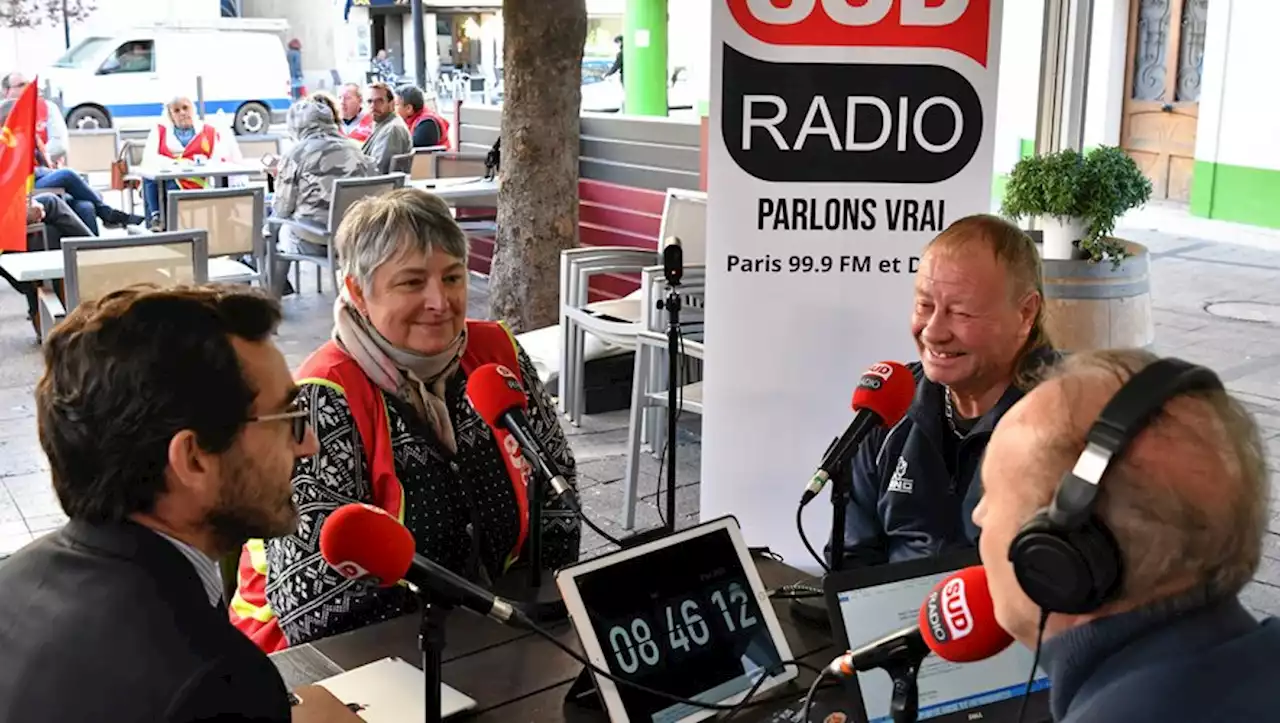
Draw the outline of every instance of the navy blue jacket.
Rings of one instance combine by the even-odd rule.
[[[925,378],[920,362],[909,364],[917,382],[914,400],[905,417],[891,429],[875,429],[856,450],[850,464],[846,464],[846,488],[851,490],[845,526],[845,568],[861,567],[934,556],[975,545],[978,532],[970,517],[981,497],[981,483],[977,479],[980,462],[990,436],[998,420],[1025,392],[1011,385],[995,406],[979,419],[964,439],[955,440],[952,465],[945,460],[946,437],[952,434],[945,418],[944,387]]]
[[[1260,623],[1234,598],[1187,610],[1169,602],[1097,620],[1049,639],[1042,648],[1042,667],[1050,675],[1052,712],[1059,723],[1254,722],[1280,719],[1280,622],[1271,617]]]

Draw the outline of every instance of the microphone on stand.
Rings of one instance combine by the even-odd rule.
[[[511,603],[416,552],[416,543],[410,531],[383,509],[362,503],[350,503],[339,508],[327,517],[321,529],[320,543],[322,558],[340,574],[350,579],[367,579],[383,587],[392,587],[404,579],[417,589],[439,597],[441,602],[460,605],[506,625],[525,628],[528,622],[524,615]]]
[[[509,626],[531,630],[532,625],[528,618],[510,602],[416,553],[416,543],[411,532],[385,510],[371,505],[353,503],[341,506],[326,518],[319,533],[322,558],[340,574],[350,579],[368,579],[383,587],[391,587],[403,580],[410,584],[422,601],[422,616],[419,629],[419,643],[424,681],[424,706],[427,723],[438,723],[442,717],[442,652],[445,646],[446,618],[450,606],[459,605]]]
[[[678,237],[670,236],[665,239],[662,251],[664,279],[671,285],[678,286],[682,280],[684,267],[682,243]]]
[[[483,420],[491,427],[507,431],[518,443],[525,457],[547,481],[557,496],[567,498],[566,502],[574,507],[574,491],[533,433],[526,414],[528,398],[515,374],[509,369],[499,364],[489,363],[476,368],[468,375],[466,393],[469,402]]]
[[[972,566],[958,571],[939,582],[928,595],[920,608],[916,623],[877,639],[834,659],[827,667],[828,673],[843,677],[916,659],[921,661],[930,651],[949,662],[968,663],[984,660],[1003,652],[1014,640],[997,622],[984,567]]]
[[[987,659],[1001,653],[1012,644],[1013,639],[997,622],[984,567],[974,566],[956,572],[936,584],[921,606],[916,623],[873,641],[834,659],[824,670],[824,674],[847,680],[858,673],[880,668],[889,674],[894,686],[890,709],[894,723],[915,723],[918,715],[919,694],[917,680],[919,669],[930,651],[949,662],[968,663]]]
[[[680,239],[674,235],[665,238],[662,250],[663,272],[667,287],[665,299],[658,301],[658,308],[666,312],[667,320],[667,379],[668,397],[666,407],[666,484],[663,517],[666,533],[675,532],[676,502],[677,424],[680,411],[681,383],[679,375],[681,343],[680,313],[683,304],[680,286],[684,271],[683,250]],[[659,487],[663,481],[659,478]]]
[[[913,400],[916,386],[912,372],[903,364],[891,360],[874,364],[863,373],[853,394],[851,404],[856,416],[839,438],[829,447],[816,471],[806,486],[800,502],[801,506],[807,505],[823,488],[840,466],[846,462],[868,434],[877,427],[893,427],[904,417]]]
[[[911,370],[899,362],[883,361],[871,365],[861,376],[852,396],[853,420],[840,436],[833,441],[805,488],[796,511],[796,528],[805,547],[826,571],[842,570],[844,565],[845,528],[850,492],[845,467],[864,440],[875,428],[891,428],[905,416],[913,400],[916,383]],[[828,542],[832,557],[829,565],[814,549],[805,536],[802,517],[804,509],[833,478],[831,497],[832,519]],[[792,615],[820,629],[830,630],[830,618],[822,598],[795,598],[791,604]]]
[[[528,397],[513,372],[500,364],[490,363],[477,368],[468,375],[466,393],[469,402],[479,415],[490,427],[507,431],[517,442],[524,457],[550,485],[554,494],[588,526],[608,542],[624,547],[629,544],[615,538],[595,525],[582,511],[574,490],[556,464],[554,459],[543,447],[533,431],[525,412],[528,406]],[[531,534],[534,534],[535,518],[541,514],[541,508],[535,510],[531,495]]]

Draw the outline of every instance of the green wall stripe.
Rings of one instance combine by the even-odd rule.
[[[1192,214],[1201,217],[1280,229],[1280,171],[1198,161],[1194,165],[1190,210]]]

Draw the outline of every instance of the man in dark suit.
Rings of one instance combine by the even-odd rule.
[[[44,346],[45,370],[36,390],[39,437],[50,462],[54,488],[70,520],[65,527],[20,550],[0,568],[0,720],[70,723],[228,721],[358,721],[354,714],[320,687],[301,692],[302,704],[291,707],[288,692],[270,660],[228,623],[217,559],[249,539],[293,533],[297,521],[289,484],[294,461],[318,448],[283,357],[270,338],[282,317],[275,301],[252,291],[212,288],[155,289],[135,286],[80,305],[50,334]]]

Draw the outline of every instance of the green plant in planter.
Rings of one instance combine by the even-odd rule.
[[[1085,155],[1070,149],[1020,160],[1012,170],[1002,205],[1002,213],[1012,219],[1037,216],[1054,216],[1079,219],[1085,224],[1085,233],[1078,245],[1093,263],[1108,259],[1117,267],[1129,254],[1122,244],[1109,236],[1119,215],[1148,201],[1153,187],[1131,158],[1120,147],[1096,147]]]

